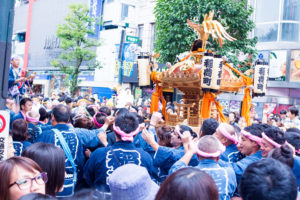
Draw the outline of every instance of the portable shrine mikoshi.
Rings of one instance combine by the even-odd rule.
[[[220,121],[225,122],[226,119],[223,113],[221,104],[216,100],[216,96],[223,92],[239,92],[244,87],[244,94],[243,105],[241,114],[246,120],[248,125],[250,124],[251,92],[253,87],[253,96],[263,96],[266,91],[266,82],[268,71],[268,65],[264,62],[258,62],[256,68],[254,68],[254,78],[250,77],[252,70],[248,70],[244,74],[237,70],[230,64],[225,61],[221,55],[217,55],[205,47],[210,34],[218,42],[221,47],[225,40],[233,41],[236,40],[227,33],[222,25],[217,21],[213,19],[214,13],[212,10],[209,15],[205,14],[204,20],[202,24],[197,24],[187,19],[187,24],[197,32],[198,38],[193,43],[189,54],[179,62],[172,66],[169,70],[162,72],[157,72],[153,71],[151,74],[151,79],[156,85],[156,91],[152,94],[150,113],[158,111],[158,105],[160,100],[164,108],[162,111],[166,119],[166,123],[173,126],[187,120],[187,125],[195,127],[199,127],[202,123],[204,119],[209,118],[213,115]],[[176,104],[177,110],[175,114],[166,112],[166,102],[163,97],[163,88],[175,88],[184,93],[183,98],[185,103],[181,104]],[[233,72],[239,75],[238,78]]]

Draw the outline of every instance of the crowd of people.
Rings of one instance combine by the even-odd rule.
[[[102,199],[125,200],[181,200],[188,199],[211,200],[296,200],[299,192],[300,180],[300,137],[298,109],[293,107],[281,112],[276,121],[274,116],[265,123],[255,121],[249,126],[243,124],[238,120],[239,116],[235,113],[228,113],[228,123],[220,123],[215,118],[204,119],[199,131],[183,123],[174,127],[164,123],[164,117],[160,111],[150,114],[148,106],[127,104],[123,107],[119,108],[109,105],[101,104],[94,99],[87,96],[74,99],[63,94],[50,98],[45,98],[41,96],[25,97],[20,100],[19,104],[12,98],[7,98],[7,110],[10,114],[10,135],[9,158],[0,162],[0,200],[35,199]],[[166,112],[175,112],[175,107],[169,104]]]

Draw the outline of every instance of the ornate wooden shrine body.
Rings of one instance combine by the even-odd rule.
[[[179,89],[183,94],[184,104],[178,104],[174,102],[175,106],[181,111],[177,110],[176,114],[167,113],[168,117],[167,120],[167,124],[173,126],[178,124],[186,119],[189,126],[194,126],[196,127],[201,125],[203,121],[201,117],[201,109],[203,96],[204,94],[201,87],[201,78],[198,73],[191,72],[185,73],[180,71],[176,72],[169,73],[169,70],[164,72],[160,73],[158,79],[160,80],[162,88],[174,88]],[[219,94],[223,92],[239,92],[241,87],[245,86],[243,81],[241,78],[237,78],[227,66],[223,66],[222,78],[221,83],[221,87],[218,93]],[[215,108],[216,107],[212,107],[211,117],[218,119],[219,115]]]

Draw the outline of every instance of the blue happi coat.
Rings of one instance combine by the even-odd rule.
[[[232,145],[226,146],[226,151],[221,154],[220,159],[226,162],[233,163],[238,161],[242,159],[243,157],[243,156],[238,150],[235,144],[230,144]]]
[[[10,66],[9,77],[8,88],[10,88],[14,86],[15,85],[17,85],[19,88],[20,83],[18,83],[14,84],[15,80],[20,78],[19,74],[21,70],[21,68],[18,69],[18,73],[17,73],[14,71],[12,66]],[[23,83],[21,87],[20,86],[19,91],[21,95],[25,93],[25,84]],[[9,95],[11,95],[10,93]]]
[[[67,143],[69,147],[77,169],[78,179],[79,183],[83,177],[83,167],[85,160],[84,152],[86,147],[94,147],[101,144],[100,140],[98,139],[97,134],[100,130],[93,130],[93,131],[85,129],[77,128],[73,128],[66,124],[57,124],[54,128],[61,132]],[[66,174],[63,192],[62,192],[57,195],[61,197],[64,196],[68,196],[73,195],[74,190],[73,181],[73,177],[74,171],[69,160],[68,160],[66,156]],[[56,135],[52,129],[43,131],[41,135],[37,138],[37,142],[42,142],[54,144],[54,145],[63,149],[57,135]]]
[[[134,143],[137,148],[142,148],[142,149],[150,154],[153,159],[155,152],[153,148],[143,139],[142,135],[142,131],[140,131],[134,138]],[[157,135],[155,129],[150,127],[149,132],[152,132],[154,134],[154,138],[157,143],[158,139],[157,141]]]
[[[216,184],[218,189],[219,195],[219,199],[222,200],[230,200],[230,199],[233,195],[235,191],[237,186],[236,179],[234,172],[231,167],[222,167],[213,160],[209,159],[205,159],[201,161],[200,161],[196,168],[198,168],[204,171],[210,175],[212,177]],[[170,174],[182,168],[183,168],[187,167],[185,163],[179,160],[172,166],[169,172],[169,174]]]
[[[220,166],[225,167],[232,167],[234,171],[236,176],[237,182],[239,184],[241,178],[244,172],[248,166],[254,162],[255,162],[261,159],[262,158],[261,151],[259,151],[249,156],[247,156],[239,161],[235,163],[227,163],[221,160],[219,160],[219,162]]]
[[[142,135],[142,131],[141,130],[134,138],[134,143],[137,148],[141,148],[148,153],[149,153],[153,160],[155,154],[155,150],[143,139]],[[152,178],[159,184],[165,180],[167,174],[166,173],[162,173],[162,169],[159,168],[161,167],[153,166]],[[151,128],[148,130],[154,134],[154,138],[157,143],[158,139],[157,141],[157,135],[155,129],[156,128]]]
[[[294,165],[292,170],[294,175],[295,175],[299,189],[300,187],[300,157],[296,156],[294,156]]]
[[[184,151],[184,147],[182,146],[177,149],[168,147],[160,146],[159,147],[156,153],[155,153],[153,162],[155,167],[159,167],[159,176],[165,178],[168,174],[169,170],[174,163],[184,156],[185,152]],[[191,166],[197,166],[199,162],[198,158],[196,156],[194,154],[189,164]]]
[[[26,120],[23,116],[21,112],[20,110],[20,112],[13,115],[10,121],[10,128],[11,130],[13,121],[15,121],[17,119],[22,119]]]
[[[28,126],[28,130],[29,140],[32,144],[33,143],[36,141],[37,137],[35,134],[35,124],[28,122],[27,121]]]
[[[17,156],[21,156],[22,152],[29,146],[33,143],[29,143],[31,142],[24,140],[26,141],[18,141],[14,140],[13,142],[13,146],[15,150],[15,151],[14,155]]]
[[[116,141],[116,139],[113,131],[109,130],[106,131],[107,135],[107,141],[109,145],[113,145]]]
[[[140,148],[136,148],[132,142],[126,141],[117,142],[111,146],[100,148],[93,152],[84,167],[84,177],[86,178],[86,182],[92,187],[96,188],[101,191],[109,191],[108,180],[109,175],[111,175],[115,169],[119,167],[119,164],[124,165],[129,163],[134,164],[145,167],[148,171],[151,176],[152,172],[152,168],[153,164],[151,156],[146,152]],[[110,149],[111,147],[114,152],[114,155]],[[114,157],[116,156],[118,160]]]
[[[43,132],[51,130],[54,127],[51,125],[46,124],[39,122],[35,125],[31,123],[28,123],[28,132],[30,136],[30,141],[33,143],[35,143],[37,139],[42,133]]]

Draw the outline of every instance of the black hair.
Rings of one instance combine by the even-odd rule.
[[[276,148],[271,151],[269,155],[269,157],[273,158],[280,161],[281,162],[288,165],[291,169],[293,168],[294,164],[293,150],[286,144],[285,144],[280,147],[281,148]]]
[[[96,189],[84,189],[77,191],[73,196],[66,198],[63,199],[70,200],[104,200],[111,199],[111,194],[109,193],[100,191]]]
[[[272,126],[269,128],[267,128],[264,132],[266,135],[267,136],[273,140],[277,143],[280,144],[284,144],[285,142],[284,134],[282,130],[281,130],[277,127]]]
[[[294,106],[291,107],[289,107],[288,110],[290,112],[292,112],[290,113],[296,116],[298,116],[299,110]]]
[[[65,103],[68,104],[73,102],[72,98],[70,97],[66,97],[65,99]]]
[[[40,116],[39,121],[43,121],[48,118],[49,118],[49,114],[42,106],[39,110],[39,112]]]
[[[286,115],[287,113],[287,111],[285,110],[281,110],[280,113],[280,115],[284,115],[282,114]]]
[[[50,98],[47,97],[43,99],[43,102],[50,101]]]
[[[245,127],[244,130],[251,133],[253,135],[257,136],[261,138],[262,137],[262,133],[263,131],[261,126],[259,125],[261,124],[252,124],[252,125]]]
[[[133,113],[129,113],[129,112],[124,114],[118,115],[118,116],[115,120],[115,125],[119,127],[120,129],[126,133],[129,133],[137,129],[139,125],[139,123],[137,118]]]
[[[135,112],[138,112],[138,107],[136,106],[132,106],[134,105],[130,106],[130,108],[132,108],[137,111]]]
[[[60,97],[64,97],[65,95],[65,93],[63,92],[61,92],[57,95]]]
[[[71,113],[70,118],[70,122],[73,126],[74,125],[74,121],[76,120],[72,120],[75,118],[76,114],[77,113]]]
[[[170,126],[166,125],[162,125],[162,126],[156,128],[156,130],[157,136],[159,140],[158,141],[159,145],[169,147],[173,147],[173,145],[171,143],[171,137],[174,131],[174,128]]]
[[[138,114],[134,112],[131,114],[134,114],[138,120],[139,124],[145,123],[144,122],[144,118]]]
[[[217,129],[219,125],[218,121],[212,118],[211,118],[204,120],[202,125],[201,128],[202,135],[201,136],[209,135],[213,135],[216,131],[216,129]]]
[[[243,200],[295,200],[297,196],[297,184],[296,179],[291,171],[288,166],[276,160],[271,158],[266,158],[253,163],[246,169],[241,179],[240,188],[240,193]]]
[[[101,108],[100,106],[99,112],[103,112],[104,113],[108,116],[112,115],[111,114],[111,109],[107,106],[102,106]]]
[[[59,148],[52,144],[39,142],[34,144],[33,144],[26,148],[22,153],[22,157],[26,157],[31,159],[35,161],[42,169],[43,171],[47,172],[48,180],[46,184],[46,194],[53,195],[51,196],[56,196],[56,195],[63,186],[64,185],[65,169],[65,155],[64,151],[60,148]]]
[[[91,97],[89,101],[93,103],[95,103],[95,101],[96,101],[94,97]]]
[[[83,98],[82,96],[78,96],[76,100],[77,103],[80,99],[84,99]]]
[[[115,115],[121,115],[127,113],[129,113],[129,110],[126,108],[121,108],[117,109],[117,111],[115,113]]]
[[[65,97],[63,96],[59,98],[58,99],[58,100],[60,103],[64,101],[65,99]]]
[[[56,121],[56,122],[60,123],[61,122],[67,123],[69,121],[71,114],[70,108],[69,107],[62,104],[60,104],[58,105],[53,108],[52,113]]]
[[[194,138],[198,137],[198,135],[188,126],[184,125],[180,125],[180,133],[183,134],[183,132],[187,131],[191,133],[189,134]]]
[[[295,132],[286,132],[284,135],[285,138],[288,143],[295,147],[296,150],[300,150],[300,134]]]
[[[47,194],[35,193],[29,193],[25,195],[24,195],[17,200],[55,200],[56,198]]]
[[[73,119],[73,125],[76,129],[77,128],[92,129],[94,124],[91,118],[86,115],[82,114],[84,115],[77,114],[79,115],[75,115]]]
[[[105,114],[101,113],[96,113],[98,114],[94,117],[96,117],[96,121],[100,124],[104,124],[105,122],[105,120],[107,116]]]
[[[215,182],[210,175],[203,171],[199,169],[191,167],[186,167],[179,170],[173,173],[169,176],[167,178],[162,184],[156,196],[155,200],[185,200],[192,200],[196,199],[207,200],[219,200],[218,190]]]
[[[95,110],[92,108],[94,107],[88,106],[87,105],[86,109],[88,113],[86,113],[93,117],[95,114]]]
[[[261,123],[263,124],[259,124],[262,131],[264,132],[264,130],[270,128],[271,126],[266,123]]]
[[[295,132],[299,134],[300,134],[300,130],[298,128],[292,127],[294,128],[290,128],[285,131],[288,132]]]
[[[22,110],[22,106],[26,106],[24,105],[28,102],[32,102],[32,99],[30,98],[24,97],[26,98],[22,98],[20,101],[20,110]]]
[[[12,126],[11,134],[13,138],[13,140],[19,141],[23,141],[28,139],[29,138],[28,131],[28,125],[26,121],[22,119],[17,119],[13,121]]]

